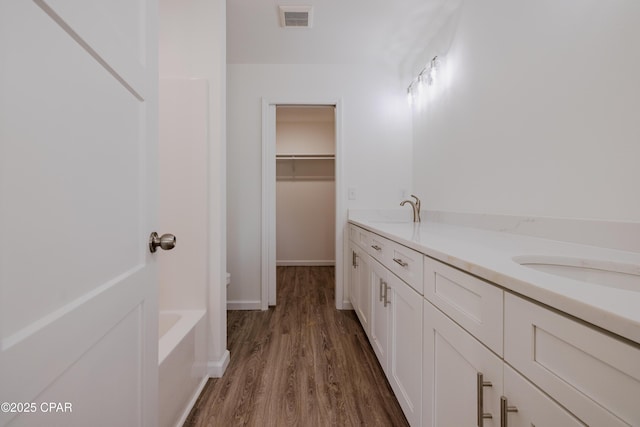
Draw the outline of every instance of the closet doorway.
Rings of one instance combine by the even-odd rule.
[[[293,106],[276,106],[276,266],[335,266],[335,106]]]
[[[344,252],[340,224],[346,221],[342,208],[340,177],[340,102],[324,103],[271,103],[263,100],[263,153],[262,310],[277,304],[276,266],[335,266],[336,296],[342,296],[343,279],[342,257]],[[336,307],[342,308],[344,298],[336,297]]]

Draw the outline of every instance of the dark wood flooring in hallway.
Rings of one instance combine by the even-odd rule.
[[[231,353],[231,361],[223,377],[219,379],[210,379],[186,421],[186,426],[407,426],[407,422],[354,312],[336,310],[334,299],[334,267],[277,267],[278,305],[267,311],[228,311],[228,347]]]

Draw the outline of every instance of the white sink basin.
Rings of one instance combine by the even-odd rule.
[[[549,274],[609,287],[640,292],[640,266],[636,265],[605,261],[565,257],[524,255],[515,257],[512,259],[520,265]]]

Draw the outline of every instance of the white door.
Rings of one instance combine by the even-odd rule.
[[[0,404],[0,426],[153,426],[157,424],[157,301],[155,264],[146,243],[155,226],[157,111],[157,6],[153,0],[128,1],[6,0],[0,1],[0,245]]]
[[[420,425],[422,413],[422,353],[423,297],[391,272],[387,279],[388,284],[389,318],[389,371],[388,376],[389,382],[410,424],[416,426]]]
[[[500,398],[503,394],[503,362],[483,345],[425,299],[423,314],[424,321],[423,330],[423,390],[422,425],[426,427],[463,426],[474,426],[495,427],[500,425]],[[479,386],[479,373],[483,374],[482,383],[491,383],[491,386]],[[479,413],[486,414],[486,418],[478,419]]]
[[[385,289],[387,285],[387,270],[378,262],[370,258],[369,273],[369,281],[371,302],[370,321],[370,342],[381,366],[388,376],[388,353],[387,355],[388,347],[389,324],[388,320],[389,312],[385,298]]]

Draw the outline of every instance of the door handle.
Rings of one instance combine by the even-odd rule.
[[[508,406],[508,401],[506,397],[502,396],[500,400],[500,405],[501,417],[500,426],[503,427],[508,427],[508,413],[511,412],[518,412],[518,411],[517,407],[513,406]]]
[[[390,302],[388,299],[388,290],[391,288],[386,284],[388,283],[385,283],[384,292],[384,307],[388,307],[386,306],[390,304]]]
[[[176,237],[172,234],[164,234],[160,237],[157,232],[152,232],[149,239],[149,249],[151,253],[155,253],[158,247],[164,250],[170,250],[174,248],[176,244]]]
[[[483,390],[484,387],[492,387],[492,383],[488,381],[484,381],[482,373],[477,373],[477,427],[483,427],[484,423],[484,419],[492,419],[492,413],[484,413],[483,404],[484,401]]]

